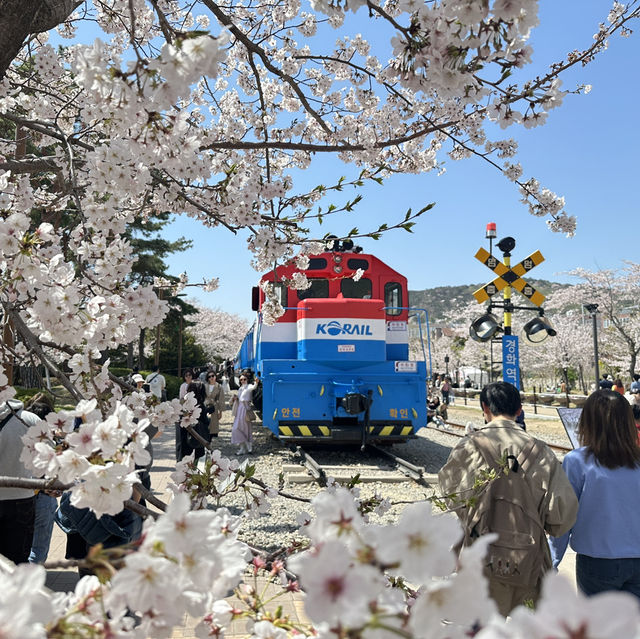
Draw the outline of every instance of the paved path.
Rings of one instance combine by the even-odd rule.
[[[168,429],[154,440],[154,466],[151,473],[152,487],[155,493],[162,498],[171,474],[175,467],[174,438],[174,429]],[[292,622],[303,623],[307,620],[304,611],[304,593],[287,593],[278,598],[278,604],[282,605],[283,615],[289,615]],[[47,571],[47,586],[56,591],[72,591],[78,579],[77,572],[73,570],[56,569]],[[52,561],[64,560],[66,537],[55,525],[48,560]],[[195,638],[194,628],[198,620],[185,615],[182,626],[176,628],[172,634],[174,638]],[[236,639],[249,636],[244,619],[233,622],[231,627],[225,634],[230,639]],[[561,572],[566,574],[574,582],[575,554],[569,549],[561,567]],[[221,443],[226,447],[230,438],[230,426],[227,411],[223,417],[222,430],[220,434]],[[280,591],[268,583],[262,577],[257,584],[258,589],[268,588],[266,595]],[[230,597],[230,603],[243,607],[235,597]]]
[[[153,441],[154,453],[154,465],[151,473],[152,489],[159,498],[163,498],[172,473],[175,468],[175,437],[173,428],[166,430]],[[309,622],[304,614],[304,593],[286,593],[277,598],[277,605],[282,605],[282,615],[288,615],[293,623]],[[47,586],[55,591],[68,591],[73,590],[78,580],[77,570],[73,569],[58,569],[47,571]],[[48,558],[51,562],[64,560],[66,541],[66,535],[55,525]],[[175,627],[172,637],[188,639],[196,637],[194,629],[199,620],[185,615],[182,626]],[[233,622],[225,634],[228,639],[237,639],[251,635],[246,629],[246,621],[241,619]],[[226,411],[223,417],[222,430],[219,437],[223,446],[230,445],[230,412]],[[257,587],[260,592],[264,590],[263,598],[275,595],[282,590],[267,582],[266,578],[258,578]],[[229,597],[228,601],[240,609],[245,608],[236,597]],[[276,605],[269,607],[275,609]]]

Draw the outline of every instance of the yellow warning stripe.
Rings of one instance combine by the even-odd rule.
[[[512,286],[517,290],[524,296],[528,298],[531,302],[537,306],[541,306],[545,299],[545,296],[535,289],[533,286],[522,279],[519,279],[513,282]]]
[[[322,425],[303,425],[291,424],[289,425],[279,425],[279,435],[286,437],[331,437],[331,427]],[[413,433],[413,427],[410,425],[401,425],[396,424],[392,425],[377,425],[369,426],[368,431],[372,435],[381,437],[400,436],[407,436]]]
[[[494,256],[489,253],[486,249],[480,248],[476,254],[475,257],[493,271],[499,276],[504,274],[510,269],[504,265],[501,261]]]
[[[526,274],[530,270],[539,264],[544,261],[544,258],[539,250],[530,255],[526,258],[520,262],[511,269],[516,275],[520,277]]]

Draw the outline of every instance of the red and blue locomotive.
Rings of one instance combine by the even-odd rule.
[[[236,370],[251,369],[262,381],[262,423],[282,440],[367,443],[397,442],[405,440],[426,424],[426,362],[409,360],[408,327],[409,314],[407,279],[372,255],[360,253],[350,242],[335,243],[334,250],[311,257],[306,275],[312,286],[305,290],[294,290],[285,284],[298,269],[293,263],[280,266],[262,276],[261,280],[272,283],[285,312],[274,325],[263,324],[260,312],[265,296],[261,287],[253,288],[253,310],[258,312],[256,322],[245,338],[235,361]],[[352,278],[359,270],[364,274],[358,279]]]

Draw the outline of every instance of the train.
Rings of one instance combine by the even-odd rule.
[[[307,442],[367,444],[388,444],[406,441],[427,424],[426,403],[426,361],[409,359],[409,315],[407,279],[374,255],[364,253],[349,240],[335,241],[332,249],[310,257],[308,267],[304,272],[310,283],[309,289],[299,290],[286,286],[298,269],[294,261],[276,267],[261,277],[260,283],[269,282],[274,288],[285,313],[271,326],[263,322],[261,310],[266,298],[262,285],[252,288],[252,310],[256,312],[255,322],[245,337],[234,361],[236,377],[240,371],[253,373],[261,382],[258,405],[263,425],[282,441],[294,443]]]

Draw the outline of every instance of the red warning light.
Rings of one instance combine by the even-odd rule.
[[[497,237],[497,234],[496,223],[488,223],[486,227],[486,238],[489,239],[493,239]]]

